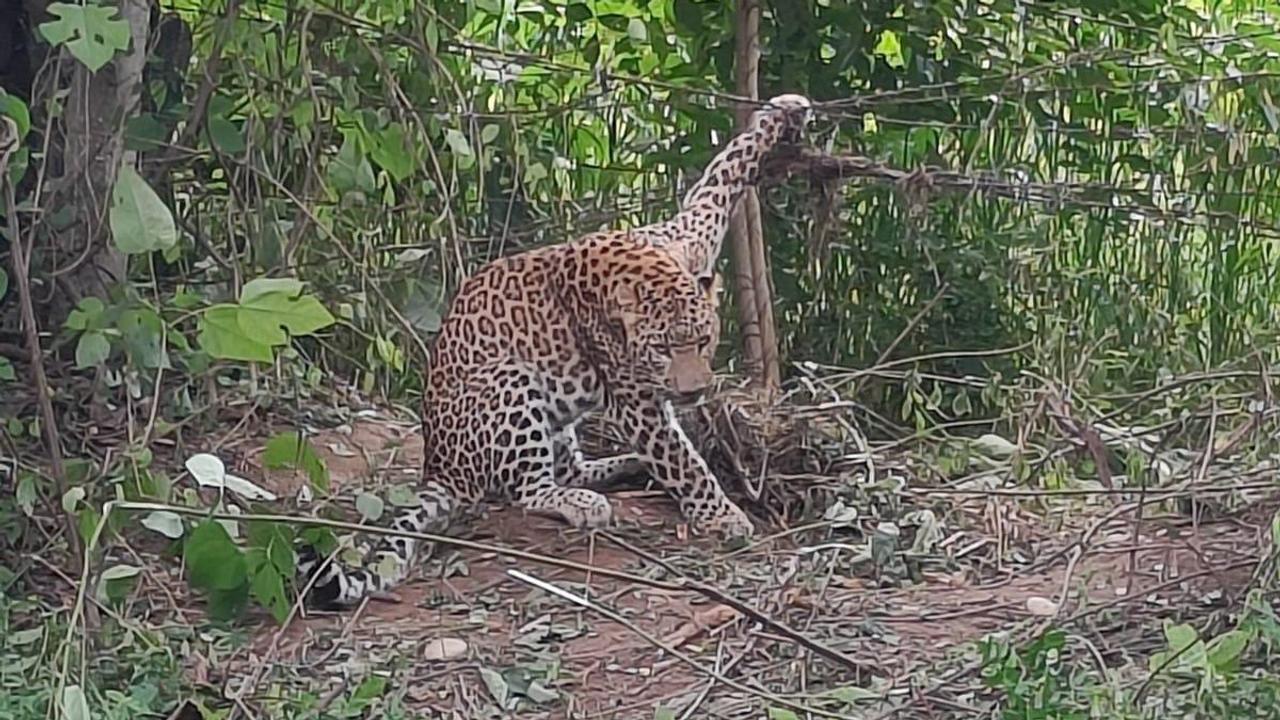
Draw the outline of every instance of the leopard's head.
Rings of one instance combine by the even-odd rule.
[[[660,387],[673,398],[686,398],[700,394],[714,381],[711,365],[719,338],[720,325],[718,314],[720,283],[719,275],[701,283],[673,262],[665,262],[651,272],[621,278],[614,287],[609,304],[609,317],[621,327],[623,343],[617,350],[622,364],[629,368],[635,377],[651,387]]]

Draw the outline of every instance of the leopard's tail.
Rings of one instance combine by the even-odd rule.
[[[379,535],[376,544],[357,567],[346,567],[337,555],[329,561],[309,545],[300,549],[297,565],[300,587],[305,588],[313,575],[317,575],[306,598],[308,605],[321,608],[339,608],[353,605],[372,593],[387,591],[404,580],[418,555],[420,540],[398,535]],[[429,481],[420,486],[417,496],[418,505],[402,508],[389,525],[393,529],[402,532],[442,534],[447,531],[458,509],[457,496],[437,482]]]

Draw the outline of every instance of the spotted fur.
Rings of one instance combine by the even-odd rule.
[[[797,142],[811,118],[811,104],[807,98],[794,94],[783,94],[772,98],[752,115],[745,129],[731,140],[716,156],[699,179],[685,194],[680,212],[669,220],[639,229],[636,234],[653,244],[665,247],[704,284],[709,284],[720,256],[733,209],[744,191],[758,181],[762,159],[778,142]]]
[[[491,498],[557,517],[576,527],[600,527],[612,521],[611,505],[595,488],[621,474],[643,469],[677,500],[684,516],[696,529],[732,536],[751,536],[752,522],[728,497],[677,421],[672,401],[701,391],[712,381],[711,360],[719,334],[718,303],[719,279],[714,270],[733,203],[757,176],[762,154],[807,119],[808,102],[797,96],[781,96],[756,114],[749,128],[726,145],[686,197],[682,211],[669,222],[629,231],[610,231],[492,261],[461,285],[437,335],[422,404],[425,455],[417,506],[397,516],[391,525],[400,531],[444,534],[463,510]],[[415,539],[389,536],[379,541],[364,566],[349,569],[336,561],[324,567],[315,553],[305,548],[298,567],[305,578],[317,573],[310,601],[323,606],[343,606],[402,582],[419,550]],[[586,460],[578,445],[576,427],[590,413],[599,413],[632,450],[614,457]]]

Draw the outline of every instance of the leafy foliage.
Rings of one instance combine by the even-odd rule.
[[[324,461],[316,452],[309,442],[297,432],[288,432],[275,435],[264,448],[263,462],[270,469],[296,469],[305,472],[306,476],[315,488],[322,491],[328,491],[329,479],[328,470]]]
[[[733,127],[731,109],[718,92],[732,86],[733,4],[675,0],[553,0],[544,3],[351,0],[286,4],[195,1],[172,8],[192,33],[193,63],[151,58],[137,116],[125,119],[126,149],[105,221],[126,273],[74,300],[49,353],[75,368],[54,383],[67,428],[112,424],[80,413],[120,409],[122,445],[81,466],[63,495],[39,473],[22,469],[0,507],[0,534],[20,539],[43,505],[69,508],[88,537],[105,499],[118,496],[200,506],[198,489],[258,499],[223,468],[191,487],[176,486],[150,459],[226,408],[222,392],[253,394],[266,406],[345,383],[402,402],[420,390],[420,353],[462,277],[493,256],[609,226],[626,227],[662,218]],[[1099,415],[1124,407],[1124,395],[1177,375],[1252,362],[1274,365],[1280,289],[1276,274],[1280,45],[1275,2],[1012,3],[840,3],[800,0],[766,4],[760,93],[804,92],[824,103],[814,142],[904,168],[937,166],[1074,190],[1072,202],[1034,202],[866,183],[830,191],[796,182],[764,194],[781,338],[789,359],[869,368],[847,394],[867,407],[875,432],[899,437],[963,425],[977,440],[949,439],[936,450],[944,474],[1007,461],[1015,480],[1057,488],[1093,474],[1086,461],[1030,463],[1006,437],[1023,436],[1027,377],[1060,378],[1087,393]],[[289,529],[212,519],[195,524],[162,510],[140,521],[184,553],[189,579],[224,619],[253,601],[284,618],[294,563]],[[1262,603],[1238,628],[1210,637],[1188,626],[1170,626],[1152,685],[1191,681],[1207,707],[1237,707],[1251,693],[1274,698],[1274,678],[1239,671],[1277,636]],[[58,172],[46,128],[66,109],[58,94],[30,103],[0,92],[0,110],[24,139],[8,166],[42,283],[79,261],[52,252],[68,214],[38,194]],[[1085,707],[1062,657],[1068,636],[1053,632],[1020,649],[988,647],[987,677],[1009,716],[1074,717]],[[39,35],[98,72],[133,41],[115,7],[53,2]],[[324,492],[329,471],[301,432],[273,437],[262,455],[268,469],[297,469]],[[40,696],[72,710],[158,711],[150,698],[111,698],[87,680]],[[4,418],[3,451],[37,452],[42,422],[29,405]],[[485,685],[499,700],[536,702],[542,688],[523,676],[490,670]],[[1161,399],[1156,422],[1196,424],[1201,397]],[[131,570],[114,564],[95,596],[114,603],[131,592]],[[370,678],[333,713],[365,712],[386,689]],[[0,271],[0,331],[18,325],[8,266]],[[13,361],[0,356],[0,389],[22,389]],[[367,519],[387,512],[381,500],[366,494],[356,504]],[[0,694],[0,715],[29,713],[25,701]],[[1138,452],[1119,458],[1131,477],[1147,471]],[[309,543],[333,544],[326,530],[299,531]]]

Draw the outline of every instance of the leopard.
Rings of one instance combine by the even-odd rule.
[[[719,305],[723,282],[715,267],[735,201],[758,178],[761,158],[778,142],[796,138],[809,118],[810,102],[802,96],[789,94],[770,99],[716,156],[685,197],[681,209],[671,220],[638,228],[604,230],[489,261],[459,285],[434,339],[421,405],[424,456],[414,504],[395,515],[390,526],[401,534],[382,535],[359,567],[321,557],[313,546],[302,547],[297,570],[310,587],[308,603],[323,608],[343,608],[395,587],[407,577],[423,546],[412,534],[446,534],[462,515],[493,499],[585,529],[604,528],[614,521],[612,506],[600,489],[622,475],[644,471],[677,502],[682,516],[696,532],[748,539],[756,531],[750,516],[729,497],[679,422],[676,408],[701,396],[714,380],[712,362],[720,334]],[[579,425],[590,416],[600,417],[629,449],[609,457],[586,459],[578,439]]]

